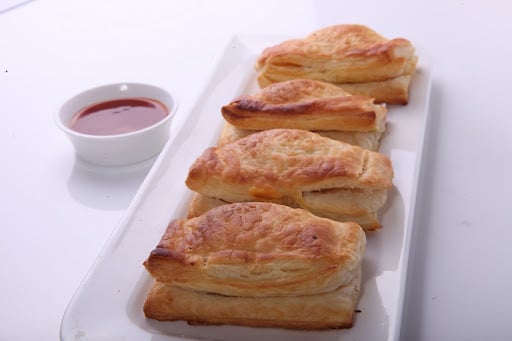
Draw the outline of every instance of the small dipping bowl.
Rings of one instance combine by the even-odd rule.
[[[159,87],[151,85],[138,83],[119,83],[96,87],[80,93],[66,101],[62,106],[56,116],[57,126],[66,133],[73,145],[77,156],[84,160],[98,165],[109,166],[117,166],[133,164],[149,159],[159,153],[169,138],[171,120],[177,108],[177,102],[169,92]],[[129,99],[152,102],[164,107],[167,114],[148,126],[126,132],[108,133],[103,132],[102,134],[78,132],[72,125],[78,115],[89,108],[98,104],[120,100],[127,100]]]

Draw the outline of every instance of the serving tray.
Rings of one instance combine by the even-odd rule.
[[[228,43],[198,103],[184,119],[173,123],[170,139],[143,183],[116,230],[73,297],[62,319],[61,340],[150,340],[155,341],[197,339],[220,340],[397,340],[399,336],[411,234],[414,227],[414,213],[417,187],[427,123],[431,78],[431,70],[424,52],[418,50],[419,64],[410,89],[410,103],[405,106],[388,106],[388,120],[387,131],[382,140],[380,151],[391,158],[395,174],[393,181],[394,186],[388,193],[388,200],[381,212],[382,229],[367,235],[368,242],[364,260],[361,292],[354,324],[351,329],[319,331],[302,331],[266,328],[255,328],[225,325],[221,326],[190,326],[184,322],[159,322],[145,318],[141,308],[153,281],[141,264],[157,244],[169,221],[184,216],[192,194],[184,184],[190,165],[203,150],[217,141],[223,121],[219,108],[239,95],[253,93],[258,89],[254,67],[255,60],[263,48],[281,42],[284,37],[270,36],[235,36]]]

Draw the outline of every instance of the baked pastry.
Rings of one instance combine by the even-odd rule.
[[[358,132],[338,131],[333,130],[329,131],[313,131],[322,136],[361,147],[373,151],[378,151],[381,137],[383,133],[377,131],[373,132]],[[253,130],[245,130],[239,129],[227,122],[225,122],[218,141],[217,142],[217,146],[221,146],[235,141],[259,131]]]
[[[328,134],[336,137],[345,142],[364,142],[371,141],[375,143],[365,143],[363,147],[369,147],[373,150],[378,149],[378,142],[385,128],[387,108],[383,105],[374,104],[374,99],[366,96],[353,95],[332,84],[308,79],[295,79],[270,85],[255,94],[242,96],[221,108],[222,114],[228,123],[240,130],[263,130],[277,128],[303,129]],[[227,136],[243,135],[230,129],[222,134],[222,144]]]
[[[282,205],[263,202],[244,202],[224,205],[214,208],[195,218],[173,220],[169,225],[160,242],[145,262],[145,266],[151,275],[160,282],[168,282],[185,289],[234,296],[287,296],[308,295],[330,292],[351,282],[360,264],[365,243],[364,232],[357,223],[343,223],[316,216],[305,210],[292,208]]]
[[[194,192],[191,200],[189,204],[188,209],[186,216],[187,218],[191,218],[196,217],[216,207],[228,204],[230,204],[230,202],[221,199],[198,193],[199,192]]]
[[[375,98],[377,102],[386,102],[392,104],[406,104],[408,100],[408,90],[410,82],[415,72],[417,61],[414,47],[409,40],[403,38],[387,39],[371,29],[362,25],[336,25],[321,29],[302,39],[292,39],[264,49],[257,61],[258,79],[259,87],[265,87],[271,84],[291,79],[306,78],[319,80],[335,84],[354,94],[360,94]]]
[[[357,223],[342,223],[316,216],[304,210],[271,203],[255,202],[246,202],[219,206],[196,218],[175,220],[170,223],[159,244],[151,253],[144,265],[156,282],[148,296],[144,308],[146,316],[161,320],[185,319],[192,323],[205,323],[209,324],[230,323],[257,326],[274,326],[294,328],[338,328],[350,326],[359,291],[362,260],[366,243],[365,233]]]
[[[150,291],[144,305],[144,310],[146,317],[162,321],[169,321],[184,320],[193,325],[231,324],[258,327],[268,327],[294,329],[332,329],[349,328],[353,326],[355,305],[359,294],[359,289],[356,285],[339,288],[335,291],[322,294],[312,295],[273,297],[226,296],[184,289],[171,284],[157,281]]]
[[[209,197],[220,199],[227,202],[262,201],[272,202],[306,209],[317,215],[340,221],[355,221],[368,230],[380,228],[377,212],[386,202],[387,189],[392,186],[393,172],[391,162],[385,155],[324,137],[309,131],[293,129],[272,129],[258,132],[234,142],[220,147],[209,147],[190,167],[186,183],[190,189]]]
[[[376,131],[383,131],[385,127],[386,111],[385,105],[376,105],[373,98],[359,95],[353,95],[334,85],[309,79],[294,79],[273,84],[250,96],[242,96],[221,108],[222,114],[226,121],[240,129],[255,130],[262,130],[276,128],[302,129],[316,131],[357,131],[361,132]]]

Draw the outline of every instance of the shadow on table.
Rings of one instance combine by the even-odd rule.
[[[115,210],[126,209],[129,205],[146,176],[155,160],[154,158],[134,165],[118,167],[106,167],[94,165],[75,157],[75,162],[71,173],[67,183],[68,190],[70,194],[75,200],[84,205],[92,208],[104,210]]]

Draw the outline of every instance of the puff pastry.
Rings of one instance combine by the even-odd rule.
[[[321,29],[302,39],[292,39],[264,49],[257,61],[258,81],[260,86],[265,87],[270,84],[290,79],[305,78],[320,80],[335,84],[355,94],[361,94],[375,98],[377,102],[385,102],[393,104],[406,104],[408,100],[408,93],[409,85],[416,69],[417,59],[414,47],[409,40],[403,38],[387,39],[371,29],[362,25],[336,25]]]
[[[354,96],[338,87],[328,83],[307,79],[296,79],[273,84],[252,95],[241,96],[230,103],[222,107],[222,115],[228,123],[221,135],[220,144],[231,142],[242,136],[247,135],[252,131],[280,128],[305,129],[345,142],[358,145],[371,150],[377,150],[380,138],[385,128],[387,108],[383,105],[374,104],[374,99],[369,97],[360,95]]]
[[[385,155],[324,137],[309,131],[293,129],[272,129],[255,133],[232,143],[219,147],[209,147],[190,167],[186,183],[190,189],[209,197],[219,199],[226,202],[264,201],[277,203],[306,209],[317,215],[341,221],[355,221],[368,230],[380,228],[377,212],[386,202],[387,189],[392,186],[393,172],[391,162]]]
[[[331,84],[308,79],[295,79],[273,84],[250,96],[242,96],[221,108],[223,117],[230,123],[240,129],[259,130],[278,128],[284,128],[301,129],[317,131],[358,131],[362,132],[375,131],[383,131],[385,127],[386,109],[384,105],[376,105],[373,98],[359,95],[353,95]]]
[[[144,308],[146,316],[161,320],[185,319],[192,323],[229,323],[259,326],[276,326],[294,328],[338,328],[350,326],[360,286],[361,266],[367,238],[357,223],[342,223],[315,216],[307,211],[276,204],[259,202],[247,202],[223,205],[213,209],[198,217],[189,219],[177,219],[170,223],[160,242],[144,263],[145,267],[157,281],[148,296]]]
[[[273,327],[293,329],[332,329],[349,328],[353,326],[355,305],[359,294],[359,279],[354,279],[354,286],[341,287],[334,291],[322,294],[312,295],[276,297],[256,297],[228,296],[188,290],[166,283],[156,282],[150,291],[144,305],[144,310],[146,317],[162,321],[169,321],[184,320],[193,325],[231,324],[258,327]]]
[[[384,133],[379,131],[369,132],[360,132],[338,131],[333,130],[329,131],[313,131],[322,136],[361,147],[373,151],[378,151],[381,137]],[[225,122],[218,141],[217,142],[217,146],[221,146],[235,141],[259,131],[239,129],[227,122]]]

